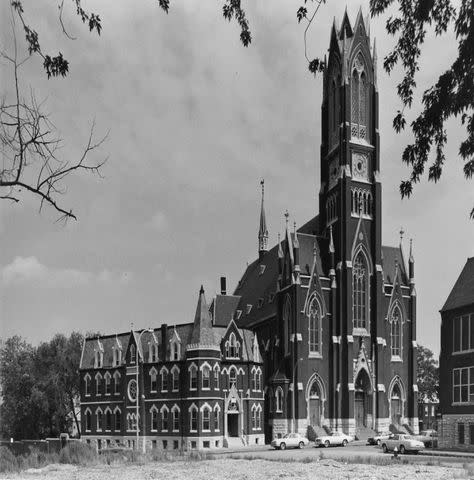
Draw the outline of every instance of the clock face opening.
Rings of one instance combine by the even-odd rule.
[[[128,385],[128,395],[129,399],[131,402],[135,402],[137,398],[138,388],[136,380],[131,380]]]

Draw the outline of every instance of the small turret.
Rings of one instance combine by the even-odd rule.
[[[266,218],[264,206],[264,180],[262,179],[260,183],[262,192],[260,217],[259,230],[258,235],[259,253],[259,259],[261,260],[268,250],[268,231],[266,222]]]
[[[410,246],[409,265],[409,276],[410,284],[414,284],[414,266],[413,247],[413,239],[410,239]]]

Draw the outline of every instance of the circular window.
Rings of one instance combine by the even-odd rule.
[[[137,395],[138,389],[136,380],[131,380],[128,385],[128,395],[129,399],[131,402],[135,402],[137,399]]]

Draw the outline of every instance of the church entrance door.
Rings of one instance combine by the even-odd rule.
[[[317,426],[321,426],[321,401],[319,389],[316,380],[311,387],[309,398],[309,415],[310,425],[314,427]]]
[[[238,437],[238,425],[239,415],[234,413],[233,414],[229,413],[227,414],[228,436],[231,437]]]
[[[356,391],[355,394],[354,412],[355,418],[356,428],[367,427],[366,423],[365,400],[365,393]]]
[[[402,409],[401,394],[398,384],[396,384],[393,388],[390,401],[391,413],[391,423],[396,426],[401,426]]]
[[[355,382],[354,409],[354,414],[356,429],[367,427],[369,427],[368,416],[371,412],[371,383],[367,371],[363,369],[360,370]]]

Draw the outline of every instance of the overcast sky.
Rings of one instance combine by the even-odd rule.
[[[321,79],[310,76],[303,53],[303,26],[296,23],[297,2],[286,0],[244,1],[254,40],[248,49],[240,44],[238,27],[223,20],[220,1],[172,0],[169,16],[152,0],[91,0],[84,4],[102,16],[103,35],[89,34],[75,16],[71,2],[65,3],[65,24],[77,40],[69,41],[61,33],[54,1],[24,0],[26,16],[37,30],[43,49],[54,52],[59,48],[71,62],[69,77],[48,81],[36,57],[23,70],[23,88],[34,87],[39,98],[46,98],[47,108],[64,141],[64,158],[77,158],[86,141],[90,123],[95,117],[98,135],[110,130],[109,139],[94,159],[109,158],[101,179],[84,175],[70,181],[61,202],[79,217],[65,226],[56,222],[56,213],[46,210],[38,214],[38,201],[26,196],[21,204],[0,203],[0,316],[2,338],[17,334],[36,344],[57,332],[94,331],[109,333],[128,330],[132,321],[137,328],[192,321],[200,285],[204,285],[208,299],[217,292],[219,276],[226,275],[232,291],[247,263],[256,256],[261,177],[265,178],[267,215],[271,244],[275,244],[285,208],[300,226],[318,210]],[[457,150],[465,131],[454,121],[448,128],[447,164],[441,181],[436,185],[422,181],[410,200],[401,200],[398,191],[400,180],[409,174],[399,159],[410,134],[396,135],[391,127],[393,115],[400,106],[395,90],[401,72],[388,77],[379,64],[381,171],[383,190],[383,244],[398,245],[401,225],[405,231],[405,249],[413,237],[418,301],[418,341],[439,353],[440,310],[467,258],[474,255],[474,223],[467,217],[474,203],[474,183],[464,180]],[[446,68],[457,49],[453,34],[438,40],[429,35],[417,82],[423,91]],[[309,56],[322,56],[327,51],[333,16],[342,21],[345,3],[331,0],[321,8],[309,38]],[[385,18],[371,21],[371,36],[376,37],[380,65],[394,42],[384,31]],[[1,38],[5,43],[9,22],[8,1],[0,6]],[[346,2],[352,22],[361,4],[366,14],[369,0]],[[1,89],[11,84],[11,72],[1,63]],[[413,114],[420,107],[418,94]]]

